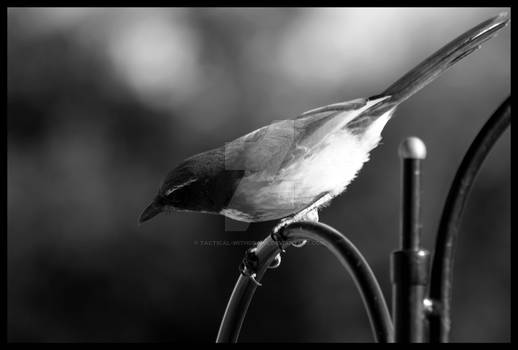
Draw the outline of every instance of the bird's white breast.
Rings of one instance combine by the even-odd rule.
[[[369,160],[369,152],[376,147],[381,139],[381,131],[393,113],[393,109],[376,120],[362,136],[352,134],[347,128],[342,128],[329,135],[304,158],[280,170],[274,180],[266,183],[261,173],[255,173],[245,177],[240,182],[232,200],[222,214],[234,219],[244,221],[262,221],[278,219],[298,212],[314,202],[319,196],[328,193],[333,197],[339,195],[356,176],[364,163]]]

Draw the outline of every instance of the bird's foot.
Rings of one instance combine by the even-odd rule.
[[[275,269],[279,267],[281,263],[281,253],[280,253],[276,255],[276,256],[272,262],[268,267],[268,269]]]
[[[310,210],[304,210],[296,214],[292,217],[282,219],[279,224],[274,227],[272,235],[272,239],[278,243],[280,248],[283,253],[284,251],[279,243],[284,239],[282,236],[282,231],[289,225],[295,222],[304,221],[308,221],[319,222],[318,208],[313,208]],[[303,247],[307,242],[307,240],[293,241],[291,245],[297,248]]]
[[[273,234],[271,234],[277,236],[275,237],[271,237],[275,239],[276,238],[281,240],[285,240],[282,236],[282,231],[289,225],[297,221],[296,216],[292,216],[294,217],[290,217],[282,219],[280,221],[273,229]]]
[[[271,236],[274,241],[278,244],[280,250],[284,253],[285,251],[283,247],[282,248],[282,243],[285,239],[282,235],[282,230],[283,232],[284,228],[293,223],[298,221],[302,221],[304,219],[299,219],[296,215],[290,218],[288,218],[282,219],[279,224],[278,224],[274,227],[273,232]],[[305,245],[307,241],[306,240],[302,240],[300,241],[296,241],[291,243],[291,245],[297,248],[299,248]]]
[[[301,240],[299,241],[295,241],[291,243],[292,246],[296,248],[300,248],[306,245],[307,241],[308,240]]]
[[[272,240],[276,243],[280,252],[281,253],[285,253],[285,249],[283,247],[283,243],[285,240],[285,239],[282,235],[282,228],[285,226],[280,227],[280,224],[275,227],[274,227],[273,231],[270,236]]]
[[[255,247],[246,251],[245,256],[239,267],[239,270],[242,275],[247,277],[251,279],[253,283],[259,286],[263,285],[257,281],[257,266],[258,258],[255,253],[257,248]]]

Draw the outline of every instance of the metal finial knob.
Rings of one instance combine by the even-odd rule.
[[[406,159],[425,159],[427,154],[426,147],[423,141],[416,137],[409,137],[404,140],[400,144],[398,153],[401,158]]]

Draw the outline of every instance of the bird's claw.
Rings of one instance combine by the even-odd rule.
[[[281,253],[280,253],[278,254],[277,254],[272,262],[268,267],[268,269],[275,269],[279,267],[281,263],[282,258],[281,257]]]
[[[299,220],[295,219],[284,219],[286,220],[282,220],[279,224],[274,227],[273,232],[271,235],[272,240],[274,240],[278,245],[282,253],[286,252],[285,251],[282,246],[282,242],[286,239],[282,236],[282,231],[289,225]],[[302,240],[298,241],[295,241],[290,243],[292,247],[300,248],[304,246],[307,242],[307,240]]]
[[[277,235],[281,236],[282,232],[287,226],[295,221],[297,220],[295,220],[290,218],[286,218],[282,220],[273,228],[273,233]]]
[[[256,280],[256,273],[252,273],[246,276],[249,277],[255,285],[260,287],[261,285],[262,287],[262,284]]]
[[[306,245],[307,241],[308,240],[301,240],[299,241],[295,241],[291,243],[292,246],[298,248],[300,248]]]
[[[255,253],[256,247],[246,250],[245,256],[239,267],[239,270],[242,275],[249,278],[258,286],[262,286],[262,284],[257,281],[257,273],[256,275],[257,261],[258,259]]]
[[[276,243],[281,253],[285,253],[287,251],[283,248],[282,244],[285,240],[281,233],[280,233],[278,229],[276,230],[277,227],[276,226],[270,236],[272,240]]]

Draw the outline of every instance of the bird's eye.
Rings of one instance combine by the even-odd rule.
[[[192,178],[180,184],[173,186],[165,191],[164,194],[164,196],[168,196],[175,191],[179,190],[179,189],[184,187],[198,180],[197,178]]]
[[[170,190],[165,191],[164,196],[168,196],[175,191],[174,187],[173,189],[168,189]]]

